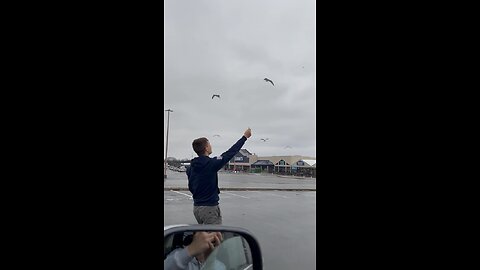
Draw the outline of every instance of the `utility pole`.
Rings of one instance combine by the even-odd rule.
[[[164,164],[164,182],[167,177],[166,171],[167,169],[167,159],[168,147],[168,143],[169,125],[169,116],[170,112],[174,112],[172,111],[174,110],[168,109],[164,111],[166,111],[168,112],[167,121],[167,128],[166,145],[165,157]]]

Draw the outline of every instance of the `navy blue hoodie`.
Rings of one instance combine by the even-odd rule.
[[[211,158],[207,156],[200,156],[191,160],[190,166],[187,170],[186,173],[188,177],[188,187],[193,196],[194,206],[213,206],[218,205],[220,191],[218,187],[218,176],[217,172],[237,154],[247,139],[245,136],[242,136],[231,148],[218,157]]]

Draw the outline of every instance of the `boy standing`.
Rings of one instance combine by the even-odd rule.
[[[218,202],[219,200],[218,176],[217,172],[232,158],[238,153],[245,142],[251,135],[251,130],[249,127],[240,139],[228,150],[218,157],[210,158],[209,156],[212,152],[212,148],[207,138],[198,138],[193,141],[192,146],[199,157],[192,159],[190,167],[186,171],[188,178],[188,187],[193,196],[194,204],[193,212],[196,219],[199,224],[222,224],[222,218]]]

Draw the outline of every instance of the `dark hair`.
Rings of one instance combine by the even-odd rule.
[[[191,233],[193,232],[186,232],[183,239],[183,246],[187,246],[191,244],[193,240],[193,235],[194,237],[195,232]]]
[[[197,155],[201,156],[205,154],[206,149],[208,141],[208,139],[204,137],[196,139],[195,139],[192,144],[192,146],[194,150],[197,154]]]

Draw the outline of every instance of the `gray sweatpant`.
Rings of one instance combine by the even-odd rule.
[[[193,212],[198,224],[217,224],[221,225],[222,223],[222,218],[220,209],[219,205],[215,205],[217,206],[194,206],[193,208]]]

